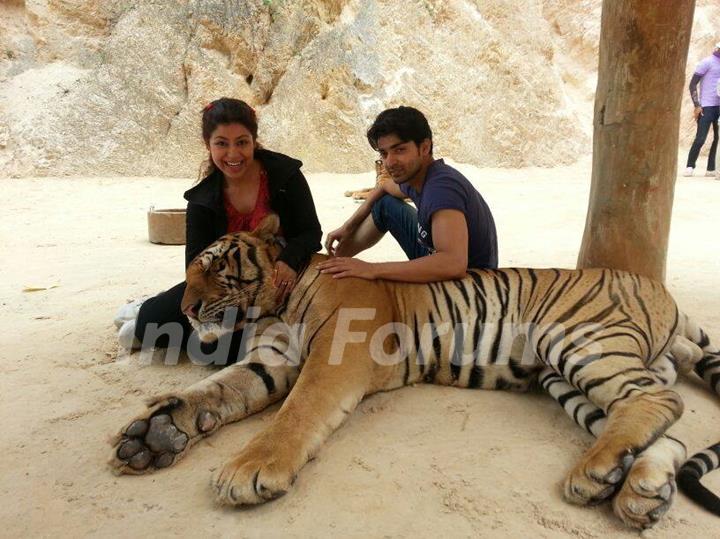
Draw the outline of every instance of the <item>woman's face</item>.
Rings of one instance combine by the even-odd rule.
[[[211,135],[207,144],[213,163],[224,175],[228,179],[238,179],[244,176],[253,160],[255,145],[251,132],[241,123],[219,124]]]

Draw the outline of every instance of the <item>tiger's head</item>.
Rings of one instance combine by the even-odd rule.
[[[275,261],[281,249],[276,236],[279,229],[279,219],[277,215],[271,214],[262,220],[254,231],[229,234],[221,237],[202,252],[191,262],[186,273],[186,288],[180,307],[203,342],[211,342],[244,326],[250,309],[256,309],[250,315],[255,318],[276,310],[276,290],[272,284],[272,273]],[[230,318],[223,323],[226,312]]]

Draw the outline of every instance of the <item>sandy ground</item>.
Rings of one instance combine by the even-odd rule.
[[[209,374],[209,369],[184,362],[177,366],[141,365],[136,356],[119,362],[112,318],[117,307],[129,299],[169,287],[183,279],[183,248],[150,245],[147,239],[145,212],[150,205],[177,208],[190,181],[149,178],[1,180],[4,201],[0,229],[4,254],[0,263],[0,310],[4,327],[0,350],[0,405],[4,428],[0,443],[0,536],[248,536],[398,536],[577,537],[632,536],[605,506],[589,509],[568,506],[561,500],[561,479],[591,441],[548,397],[536,394],[523,395],[420,386],[370,397],[330,440],[316,459],[305,467],[291,493],[272,503],[245,511],[215,507],[209,487],[209,474],[239,449],[274,414],[276,407],[235,425],[200,443],[178,466],[147,477],[114,477],[104,465],[109,454],[108,436],[140,408],[145,397],[184,386]],[[502,170],[461,167],[485,195],[497,218],[502,266],[573,267],[582,234],[589,186],[589,160],[567,168]],[[716,241],[720,228],[720,181],[697,177],[678,180],[668,270],[668,284],[682,308],[701,321],[711,336],[720,341],[720,256]],[[687,405],[678,430],[693,451],[720,439],[719,400],[698,384],[684,381],[679,387]],[[341,193],[373,183],[369,175],[311,175],[310,181],[325,232],[340,224],[356,205]],[[647,537],[718,537],[720,522],[679,495],[670,513]],[[387,238],[366,257],[375,260],[400,258],[400,250]],[[720,473],[705,482],[720,492]],[[25,287],[43,287],[47,290],[23,292]]]

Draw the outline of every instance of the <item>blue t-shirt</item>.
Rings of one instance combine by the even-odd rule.
[[[466,219],[468,231],[468,268],[497,268],[498,254],[496,230],[492,213],[480,194],[469,181],[457,170],[445,164],[442,159],[437,159],[429,166],[421,193],[406,184],[399,184],[401,191],[413,201],[418,210],[418,242],[433,252],[435,251],[432,239],[431,219],[434,213],[443,209],[452,209],[461,211]]]

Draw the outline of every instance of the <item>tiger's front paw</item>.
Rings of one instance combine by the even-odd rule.
[[[590,449],[589,453],[585,455],[579,464],[571,471],[566,479],[564,487],[564,497],[568,502],[579,505],[596,505],[612,497],[622,485],[622,481],[633,460],[633,456],[629,454],[617,457],[608,451]]]
[[[190,447],[200,439],[212,433],[221,426],[219,416],[202,407],[202,399],[189,395],[158,397],[151,402],[148,409],[133,419],[114,437],[112,455],[109,463],[115,474],[142,474],[172,465],[185,455]]]
[[[293,462],[287,453],[288,449],[281,444],[271,444],[260,442],[255,443],[251,442],[240,454],[224,465],[218,474],[212,479],[212,485],[218,501],[223,504],[236,506],[263,503],[284,495],[290,488],[294,482],[299,465]]]

